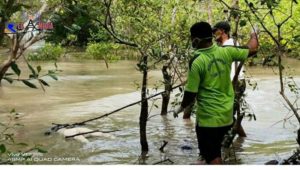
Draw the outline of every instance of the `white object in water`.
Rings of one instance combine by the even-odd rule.
[[[79,127],[76,127],[72,128],[63,128],[58,130],[57,132],[60,134],[64,135],[64,137],[71,136],[82,133],[92,132],[94,130],[92,130],[87,128]],[[99,137],[104,137],[113,139],[116,137],[112,135],[107,133],[97,132],[93,132],[94,133],[90,133],[82,135],[75,136],[74,139],[83,143],[87,143],[90,141],[85,137],[94,137],[92,136]]]

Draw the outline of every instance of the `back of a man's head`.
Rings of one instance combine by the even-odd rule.
[[[225,33],[225,34],[229,35],[231,29],[230,24],[226,21],[222,21],[218,22],[213,28],[212,27],[213,33],[217,31],[219,29],[223,30]]]
[[[209,23],[205,22],[198,22],[194,24],[190,29],[191,37],[192,39],[197,38],[201,40],[205,40],[207,42],[211,42],[212,40],[212,29]]]

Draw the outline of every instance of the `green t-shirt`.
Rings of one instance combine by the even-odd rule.
[[[198,126],[203,127],[221,127],[231,125],[233,122],[233,115],[234,93],[233,88],[230,77],[231,66],[233,61],[243,61],[247,58],[249,51],[248,49],[245,49],[233,47],[220,47],[215,44],[210,47],[203,49],[198,49],[195,53],[196,57],[190,66],[188,74],[187,85],[186,83],[185,91],[197,93],[197,97],[196,108],[197,106],[196,117]]]

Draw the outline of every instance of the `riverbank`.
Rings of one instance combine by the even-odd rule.
[[[263,77],[269,77],[278,76],[279,71],[277,66],[266,66],[258,65],[256,66],[246,66],[246,71],[248,76],[249,76],[258,77],[256,76]],[[282,62],[283,62],[284,70],[284,74],[288,75],[292,75],[296,77],[299,77],[300,75],[300,60],[292,58],[284,58]]]

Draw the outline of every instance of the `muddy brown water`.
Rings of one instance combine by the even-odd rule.
[[[141,96],[134,85],[135,81],[140,82],[142,74],[135,70],[134,61],[122,61],[110,64],[110,68],[106,69],[105,64],[99,61],[71,61],[67,62],[58,62],[59,69],[64,71],[58,75],[59,80],[55,81],[50,78],[45,78],[50,84],[45,93],[40,89],[29,89],[19,82],[9,86],[5,81],[0,89],[0,110],[1,120],[5,121],[7,113],[14,107],[21,114],[21,118],[15,121],[25,126],[17,128],[15,137],[17,142],[26,142],[31,146],[38,144],[49,152],[31,162],[33,164],[137,164],[140,151],[138,122],[139,118],[139,105],[128,108],[108,117],[89,123],[86,127],[91,129],[110,130],[121,130],[110,134],[116,135],[116,139],[100,137],[89,138],[90,143],[83,144],[71,139],[66,140],[57,133],[46,137],[43,133],[54,123],[69,123],[81,121],[107,113],[117,108],[139,100]],[[276,159],[284,159],[297,148],[296,137],[297,122],[293,118],[284,123],[279,121],[292,114],[284,107],[284,102],[279,94],[279,81],[276,75],[272,74],[272,70],[250,68],[248,74],[252,76],[251,80],[258,83],[257,89],[253,90],[248,86],[246,99],[257,118],[257,121],[244,120],[243,125],[249,137],[236,140],[235,145],[237,164],[262,164],[269,160]],[[190,120],[174,119],[172,114],[164,117],[154,116],[148,121],[147,132],[150,151],[146,163],[152,164],[168,158],[177,164],[190,164],[196,160],[198,151],[194,127],[194,116]],[[160,71],[152,71],[149,78],[150,85],[161,79]],[[32,65],[42,65],[44,71],[54,68],[53,63],[36,62]],[[165,153],[160,153],[159,149],[164,139],[169,142],[165,148]],[[159,114],[159,109],[153,107],[151,115]],[[295,81],[300,85],[300,77],[296,71]],[[25,76],[27,71],[24,63],[20,63]],[[287,94],[291,99],[295,98],[294,94],[288,92]],[[182,146],[189,146],[190,149],[182,149]],[[23,164],[16,160],[15,164]],[[159,105],[159,99],[155,102]]]

